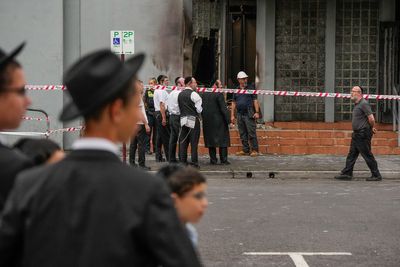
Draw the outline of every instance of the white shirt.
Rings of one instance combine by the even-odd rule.
[[[102,138],[83,138],[79,139],[73,143],[72,148],[74,150],[82,150],[86,149],[95,150],[102,150],[111,152],[119,156],[119,150],[118,146],[114,143],[106,139]]]
[[[181,91],[180,89],[176,89],[170,93],[168,97],[167,104],[169,113],[173,115],[180,115],[180,111],[178,101],[178,97]]]
[[[154,103],[155,111],[160,111],[160,104],[161,102],[165,104],[166,108],[167,108],[167,106],[168,94],[166,90],[158,89],[157,88],[154,92]]]
[[[197,113],[199,113],[199,115],[202,111],[202,99],[198,93],[194,91],[191,94],[191,99],[194,103],[196,108]],[[189,89],[191,89],[190,87]]]
[[[137,122],[138,125],[143,125],[144,123],[148,124],[148,120],[145,109],[143,100],[142,98],[139,105],[141,108],[141,110],[144,121],[140,120],[142,121]]]

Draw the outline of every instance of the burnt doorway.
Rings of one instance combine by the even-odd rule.
[[[236,86],[237,82],[236,76],[239,71],[243,70],[249,75],[249,83],[254,83],[255,79],[256,42],[256,0],[250,1],[230,0],[227,1],[226,42],[227,51],[226,64],[226,75],[225,79],[229,88]]]

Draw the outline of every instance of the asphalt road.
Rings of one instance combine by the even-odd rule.
[[[196,226],[199,233],[199,250],[205,266],[297,266],[306,267],[327,266],[400,267],[400,181],[367,182],[363,181],[344,182],[324,179],[300,180],[254,179],[209,179],[208,199],[210,203],[206,214],[202,221]],[[246,255],[253,252],[282,253],[282,255]],[[344,255],[315,255],[315,253],[347,253]],[[311,253],[307,255],[292,254],[287,255],[286,252]]]

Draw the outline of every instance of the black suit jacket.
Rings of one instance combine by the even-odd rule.
[[[11,149],[12,148],[7,147],[0,143],[0,212],[2,211],[4,204],[11,189],[14,183],[14,181],[18,173],[23,170],[33,166],[33,162],[24,155],[23,154]]]
[[[130,167],[119,160],[117,156],[110,152],[97,150],[77,150],[72,152],[62,161],[53,165],[32,169],[18,176],[13,190],[6,204],[0,227],[0,266],[16,266],[22,258],[22,266],[59,266],[97,266],[180,266],[191,267],[200,266],[196,253],[183,227],[179,221],[168,190],[164,181],[159,178]]]

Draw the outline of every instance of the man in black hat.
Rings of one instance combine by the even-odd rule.
[[[195,78],[190,76],[185,78],[184,82],[186,87],[178,96],[178,101],[181,119],[181,128],[179,138],[179,158],[181,163],[188,164],[187,159],[187,150],[190,143],[191,149],[191,162],[190,164],[199,169],[198,156],[198,146],[200,135],[200,115],[202,111],[202,99],[196,91],[197,86],[197,82]]]
[[[18,127],[27,108],[30,104],[30,100],[25,93],[25,78],[22,66],[14,58],[20,53],[24,46],[24,44],[22,44],[9,54],[0,49],[0,131],[8,129],[14,129]],[[21,171],[34,165],[29,159],[20,153],[12,150],[3,144],[0,139],[0,213],[3,208],[6,199],[14,183],[16,175]]]
[[[18,177],[6,205],[0,226],[0,266],[14,266],[18,264],[35,266],[201,266],[187,235],[179,221],[165,183],[161,179],[148,174],[121,162],[117,143],[127,142],[131,137],[140,118],[140,95],[134,86],[134,78],[144,59],[144,55],[139,55],[123,63],[109,50],[101,50],[83,57],[67,71],[64,80],[73,101],[64,107],[60,117],[61,121],[68,121],[83,115],[85,126],[84,137],[74,143],[72,152],[63,160],[58,163],[24,172]]]

